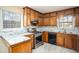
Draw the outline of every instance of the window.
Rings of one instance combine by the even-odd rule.
[[[74,18],[73,17],[75,16],[69,15],[65,16],[63,17],[65,18],[59,18],[59,22],[58,20],[59,26],[61,28],[72,28],[74,24],[73,25]]]
[[[8,11],[4,10],[2,10],[3,22],[3,28],[17,28],[21,27],[21,14]]]

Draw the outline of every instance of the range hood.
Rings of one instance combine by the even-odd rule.
[[[38,20],[35,19],[31,21],[31,25],[36,26],[38,24]]]

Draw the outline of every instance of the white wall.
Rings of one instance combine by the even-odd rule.
[[[22,7],[18,6],[0,6],[0,30],[3,29],[3,23],[2,14],[2,10],[12,11],[13,12],[20,13],[22,15],[21,18],[21,28],[23,23],[22,21],[23,19],[23,11]]]

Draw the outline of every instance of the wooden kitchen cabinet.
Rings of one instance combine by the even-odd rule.
[[[35,15],[34,10],[31,10],[31,20],[34,20],[35,19]]]
[[[35,11],[35,19],[38,20],[39,20],[39,13]]]
[[[42,41],[48,43],[48,32],[46,31],[45,30],[42,34]]]
[[[52,16],[51,18],[50,16],[50,26],[57,26],[57,17],[56,16]]]
[[[79,53],[79,39],[77,39],[77,50]]]
[[[28,26],[32,24],[30,23],[31,21],[31,14],[28,14],[27,17],[27,21],[26,19],[27,23]]]
[[[31,46],[32,42],[31,39],[27,41],[26,41],[13,45],[12,44],[9,48],[9,52],[12,53],[31,53],[32,51],[32,44]]]
[[[76,7],[75,9],[75,13],[79,13],[79,7]]]
[[[60,19],[64,19],[64,17],[65,13],[64,15],[65,11],[60,11],[58,12],[57,13],[57,18]]]
[[[31,9],[27,8],[24,8],[23,11],[24,18],[22,19],[24,19],[23,22],[24,27],[25,27],[30,25],[31,17]]]
[[[38,26],[44,26],[44,23],[43,14],[40,13],[39,15]]]
[[[76,50],[77,46],[77,42],[76,35],[74,34],[67,34],[61,33],[57,33],[57,36],[56,43],[59,47],[60,46],[71,49]]]
[[[57,13],[56,12],[52,12],[51,14],[50,12],[50,17],[55,16],[57,16]]]
[[[27,13],[27,8],[24,8],[23,11],[23,25],[25,28],[28,24],[27,25],[28,21],[27,23],[27,17],[25,16],[29,15]]]
[[[75,9],[75,26],[78,27],[79,27],[79,7]]]
[[[65,36],[65,47],[68,48],[76,50],[77,46],[77,42],[76,35],[74,34],[68,34],[66,35]]]
[[[50,15],[49,13],[46,14],[44,14],[44,19],[43,17],[44,24],[43,22],[44,26],[49,26],[50,24],[50,17],[49,19]]]
[[[77,42],[76,49],[79,53],[79,34],[77,37]]]
[[[70,15],[74,14],[74,9],[69,9],[65,10],[65,15]]]
[[[44,19],[44,26],[49,26],[50,24],[49,17],[45,18]]]
[[[31,38],[32,42],[32,48],[35,48],[35,35],[33,34],[28,34],[30,35],[25,35],[23,36]]]
[[[65,35],[65,47],[68,48],[73,49],[73,43],[74,45],[73,40],[74,40],[72,36],[71,38],[71,35],[67,35],[69,34]]]
[[[24,8],[23,9],[23,16],[24,14],[23,20],[24,18],[23,23],[24,28],[25,27],[31,25],[31,21],[34,20],[39,20],[40,16],[39,18],[39,14],[42,15],[41,13],[34,10],[30,8],[26,7]]]
[[[59,46],[63,46],[64,48],[64,39],[65,41],[64,34],[62,33],[57,33],[56,45],[57,44]]]
[[[79,27],[79,13],[76,13],[75,20],[75,26],[78,27]]]
[[[38,22],[38,26],[43,26],[44,25],[44,21],[41,17]]]

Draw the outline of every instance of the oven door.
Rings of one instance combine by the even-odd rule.
[[[35,48],[39,47],[39,46],[43,45],[42,36],[42,34],[37,34],[35,38],[36,38]]]

